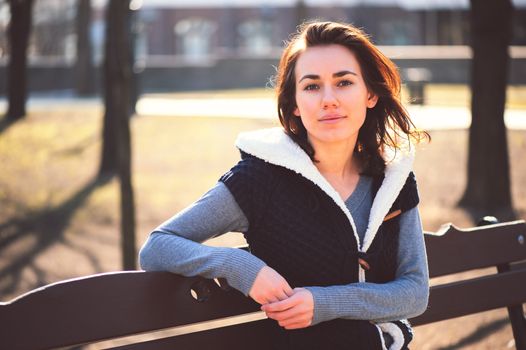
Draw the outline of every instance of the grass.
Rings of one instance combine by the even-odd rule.
[[[471,94],[469,87],[465,85],[439,84],[433,84],[426,87],[427,101],[428,104],[438,106],[452,106],[465,107],[469,108],[470,104]],[[526,109],[526,86],[509,86],[507,90],[507,98],[506,107],[512,109]],[[407,96],[404,89],[402,96]]]
[[[59,280],[93,273],[120,269],[119,239],[118,186],[117,181],[94,182],[98,166],[100,146],[101,109],[95,108],[32,111],[25,119],[6,128],[0,135],[0,241],[0,300],[4,301],[38,286]],[[137,245],[141,244],[154,227],[195,200],[214,184],[221,175],[237,162],[239,155],[233,144],[236,135],[241,131],[273,126],[275,122],[250,119],[181,118],[140,116],[132,118],[133,148],[133,180],[136,198],[137,224]],[[421,197],[420,209],[425,230],[433,231],[448,220],[461,227],[473,225],[473,219],[456,205],[465,185],[467,134],[466,130],[432,131],[433,142],[419,149],[415,166]],[[504,348],[511,337],[510,327],[500,327],[504,313],[496,311],[417,328],[416,349],[436,349],[458,343],[465,349]],[[509,142],[514,204],[520,218],[526,218],[526,174],[524,162],[526,158],[526,131],[509,131]],[[210,244],[239,244],[239,235],[228,235]],[[472,338],[479,329],[493,329],[492,337]],[[251,91],[246,95],[268,94],[268,91]],[[223,95],[233,96],[231,91]]]

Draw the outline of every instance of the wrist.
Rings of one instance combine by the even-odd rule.
[[[251,254],[243,250],[235,248],[230,248],[231,250],[229,261],[235,261],[235,264],[231,264],[227,273],[227,280],[229,285],[243,293],[246,296],[248,296],[258,274],[266,265],[262,260]]]

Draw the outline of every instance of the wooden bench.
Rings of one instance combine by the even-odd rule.
[[[270,349],[272,340],[265,336],[265,330],[272,321],[263,318],[258,305],[235,290],[220,287],[220,283],[200,278],[185,278],[170,273],[133,271],[100,274],[52,284],[35,290],[7,303],[0,304],[0,349],[43,349],[75,346],[170,328],[172,330],[153,336],[161,338],[150,340],[135,337],[125,339],[129,344],[114,348],[123,349],[245,349]],[[524,220],[462,230],[449,226],[437,234],[425,234],[431,277],[437,277],[480,268],[497,267],[494,274],[437,285],[431,288],[429,309],[422,315],[410,321],[416,326],[498,308],[508,307],[517,349],[526,349],[526,326],[522,306],[526,301],[526,225]],[[221,325],[227,322],[243,322],[237,325],[215,328],[218,324],[205,324],[201,322],[221,319]],[[236,320],[230,317],[251,314]]]

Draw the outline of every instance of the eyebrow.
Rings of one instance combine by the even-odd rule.
[[[356,76],[358,76],[356,73],[348,70],[345,70],[334,73],[332,76],[335,78],[338,78],[346,75],[349,74]],[[308,75],[304,75],[299,81],[300,82],[305,79],[311,79],[316,80],[320,79],[320,76],[319,75],[311,74],[306,74]]]

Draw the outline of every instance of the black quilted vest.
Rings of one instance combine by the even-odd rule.
[[[359,253],[352,227],[346,215],[330,196],[308,179],[288,169],[268,163],[253,156],[242,153],[242,160],[220,179],[229,189],[249,221],[249,228],[245,235],[251,252],[281,274],[292,287],[341,285],[358,282],[359,258],[367,262],[366,281],[381,283],[393,280],[396,272],[399,228],[399,215],[385,222],[381,225],[367,253]],[[337,319],[299,330],[285,331],[276,325],[271,348],[282,349],[381,349],[380,335],[376,327],[368,321]],[[418,193],[412,172],[389,212],[409,210],[418,204]],[[380,187],[383,178],[374,179],[375,192]]]

